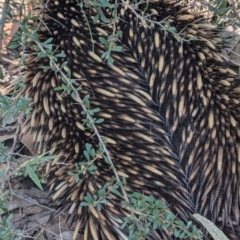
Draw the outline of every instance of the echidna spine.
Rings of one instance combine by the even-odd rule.
[[[239,196],[240,156],[239,125],[240,121],[239,108],[239,77],[232,71],[220,53],[223,42],[218,36],[218,30],[210,24],[205,23],[203,18],[188,12],[188,8],[180,6],[173,1],[159,0],[148,2],[148,9],[145,3],[136,6],[136,12],[146,10],[146,14],[151,14],[150,19],[155,22],[166,20],[180,32],[184,29],[186,40],[181,42],[177,41],[172,33],[162,30],[157,23],[151,28],[145,27],[125,5],[119,4],[117,12],[121,18],[116,24],[116,29],[124,32],[117,43],[122,46],[123,52],[113,52],[114,65],[109,65],[100,58],[106,48],[98,41],[98,36],[106,36],[112,32],[112,27],[99,21],[95,25],[91,19],[87,22],[85,16],[94,16],[96,11],[83,6],[84,14],[75,0],[62,2],[49,0],[44,10],[43,20],[46,26],[39,29],[39,39],[43,41],[53,36],[53,46],[57,46],[54,52],[66,54],[66,59],[59,59],[59,65],[68,60],[68,67],[76,78],[75,87],[83,87],[79,95],[90,94],[92,108],[100,107],[101,111],[96,117],[104,116],[105,120],[98,128],[100,135],[108,139],[107,147],[117,171],[127,178],[127,192],[140,192],[165,201],[179,218],[185,221],[195,213],[201,213],[222,229],[232,239],[240,239],[239,214]],[[121,206],[121,198],[112,193],[110,202],[99,213],[91,207],[79,206],[87,192],[94,194],[112,177],[112,172],[108,165],[100,158],[95,161],[97,168],[95,176],[85,172],[80,177],[81,181],[76,184],[66,172],[74,170],[74,164],[84,161],[83,151],[86,142],[91,143],[93,147],[98,148],[98,142],[92,131],[83,128],[82,108],[66,93],[53,90],[62,85],[61,75],[50,70],[41,70],[49,60],[38,58],[27,62],[28,69],[26,77],[24,95],[33,99],[33,111],[24,125],[35,133],[35,146],[44,151],[47,142],[47,148],[53,149],[52,154],[57,155],[48,169],[53,201],[59,200],[62,209],[68,209],[73,219],[77,224],[74,236],[76,240],[78,231],[84,232],[84,239],[127,239],[129,228],[120,229],[119,226],[129,212]],[[147,239],[174,239],[172,234],[160,228],[149,232]],[[112,11],[109,7],[103,11],[107,19],[111,19]],[[190,37],[197,37],[195,41],[190,41]],[[94,51],[91,49],[94,42]]]

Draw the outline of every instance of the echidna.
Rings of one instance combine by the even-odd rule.
[[[57,1],[49,0],[43,2],[48,6],[43,8],[43,23],[38,33],[39,39],[43,42],[53,36],[54,53],[66,53],[66,59],[59,60],[59,64],[67,60],[69,69],[76,80],[74,84],[76,88],[81,86],[80,97],[90,93],[91,108],[102,109],[94,116],[105,118],[104,122],[98,126],[99,134],[107,139],[107,148],[119,176],[127,179],[127,192],[140,192],[165,201],[179,218],[185,221],[194,213],[198,213],[208,218],[226,233],[230,239],[240,239],[239,213],[240,207],[240,92],[239,77],[231,70],[220,52],[224,42],[218,37],[218,29],[205,22],[203,18],[188,11],[188,7],[182,6],[171,0],[157,0],[138,3],[132,10],[129,2],[119,2],[117,13],[120,19],[114,23],[115,28],[123,32],[116,43],[124,48],[122,52],[111,52],[115,64],[109,65],[99,57],[107,50],[99,41],[99,36],[107,37],[113,33],[113,25],[100,22],[94,23],[92,19],[99,13],[95,6],[87,7],[76,0]],[[68,172],[75,171],[75,164],[84,161],[83,151],[86,143],[90,143],[93,147],[98,148],[98,140],[92,131],[83,129],[82,107],[65,92],[54,91],[56,87],[62,87],[62,76],[49,69],[43,70],[43,66],[49,65],[49,59],[33,57],[26,60],[28,69],[25,75],[25,87],[22,94],[33,99],[33,111],[25,123],[25,132],[29,130],[35,133],[35,145],[40,153],[51,148],[51,154],[58,155],[48,169],[53,201],[59,200],[62,209],[67,209],[77,225],[74,237],[77,240],[77,233],[82,230],[85,239],[128,239],[128,227],[121,229],[120,227],[128,213],[120,204],[123,199],[112,193],[108,204],[99,212],[92,207],[79,206],[87,192],[93,195],[113,176],[112,168],[100,157],[95,162],[97,169],[94,176],[87,172],[81,174],[78,184]],[[163,29],[159,24],[163,20],[174,26],[179,33],[185,33],[183,41],[176,40],[174,34]],[[173,239],[173,236],[161,229],[149,231],[147,239]],[[103,8],[102,12],[108,20],[112,20],[113,8]],[[138,16],[143,12],[148,15],[148,20],[141,21]],[[198,38],[191,42],[192,37]]]

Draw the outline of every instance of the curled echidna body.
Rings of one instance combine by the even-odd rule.
[[[101,111],[95,116],[105,118],[104,122],[98,126],[99,133],[106,138],[108,151],[120,177],[126,177],[128,193],[136,191],[165,201],[179,218],[185,221],[189,219],[193,213],[199,213],[209,219],[225,232],[232,239],[240,239],[239,215],[240,157],[240,88],[239,79],[235,73],[229,69],[227,63],[219,52],[224,43],[218,38],[218,30],[213,26],[205,23],[201,17],[189,13],[187,8],[167,0],[157,0],[137,5],[133,12],[126,3],[120,4],[117,10],[120,20],[115,23],[116,29],[124,31],[117,44],[123,47],[123,52],[113,52],[114,65],[110,66],[99,57],[107,50],[98,40],[99,36],[107,37],[113,33],[112,24],[94,23],[89,16],[94,16],[98,13],[94,7],[86,8],[76,0],[60,1],[49,0],[43,11],[43,23],[39,31],[39,39],[43,42],[52,36],[55,53],[65,53],[68,59],[59,59],[59,66],[66,60],[75,80],[75,88],[81,86],[80,97],[90,93],[91,108],[99,107]],[[28,70],[25,76],[24,96],[33,98],[33,111],[25,123],[25,132],[32,129],[35,137],[34,142],[40,153],[50,148],[52,154],[59,155],[49,166],[49,177],[53,201],[59,200],[63,209],[67,209],[77,224],[75,234],[82,231],[85,239],[127,239],[129,227],[119,228],[128,213],[126,209],[121,207],[122,198],[110,192],[110,202],[99,212],[92,207],[84,207],[79,204],[88,192],[94,195],[113,175],[113,171],[101,157],[94,162],[97,167],[95,175],[85,172],[80,177],[81,181],[76,183],[68,171],[75,171],[75,163],[84,160],[83,151],[86,143],[90,143],[96,148],[99,140],[90,130],[83,130],[82,124],[81,106],[66,93],[53,90],[63,84],[61,75],[49,69],[43,70],[42,66],[49,65],[49,60],[33,56],[27,59]],[[166,21],[176,28],[177,32],[184,32],[184,40],[178,42],[173,34],[164,30],[157,22]],[[161,229],[151,229],[147,239],[173,239],[171,234]],[[136,13],[141,15],[144,10],[152,22],[145,22],[149,27],[137,18]],[[104,13],[107,19],[112,19],[112,8],[105,8]],[[191,37],[197,37],[197,40],[189,41]]]

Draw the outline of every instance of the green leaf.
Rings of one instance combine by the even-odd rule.
[[[108,63],[110,66],[113,65],[114,61],[114,59],[110,56],[109,55],[108,62]]]
[[[62,68],[68,64],[68,61],[64,61],[66,62],[63,62],[60,68],[62,69]]]
[[[192,224],[192,221],[188,221],[187,226],[188,229]]]
[[[56,91],[63,90],[65,88],[61,87],[57,87],[53,89]]]
[[[94,158],[96,155],[95,149],[93,147],[90,152],[89,152],[92,157]]]
[[[50,52],[51,54],[52,50],[52,45],[50,44],[42,44],[42,46],[48,50],[49,50],[48,53]],[[55,61],[56,61],[56,60],[55,59]]]
[[[90,110],[94,113],[96,113],[100,111],[100,108],[97,108]]]
[[[189,236],[188,235],[188,234],[184,232],[182,232],[179,237],[181,239],[185,238],[184,239]]]
[[[26,16],[22,22],[23,26],[24,25],[28,22],[31,17],[31,12],[29,12],[27,16]]]
[[[41,68],[45,70],[51,69],[51,67],[49,66],[42,66]]]
[[[107,7],[112,7],[112,3],[111,5],[107,0],[100,0],[100,1],[102,5],[102,6],[106,8]]]
[[[107,164],[111,165],[111,163],[108,158],[108,157],[104,155],[104,159]]]
[[[81,202],[80,205],[83,206],[88,206],[91,205],[87,202]]]
[[[193,36],[189,38],[189,41],[193,41],[199,39],[195,36]]]
[[[88,143],[87,142],[85,146],[88,153],[90,153],[91,149],[91,145]]]
[[[0,68],[0,79],[4,79],[4,75],[1,67]]]
[[[7,225],[11,225],[12,217],[13,217],[13,213],[9,214],[9,215],[6,220]]]
[[[166,205],[163,201],[157,200],[155,203],[156,206],[160,208],[166,208]]]
[[[153,229],[155,230],[159,227],[159,223],[158,225],[155,221],[153,224]]]
[[[125,221],[121,226],[120,228],[122,229],[125,228],[128,223],[128,221],[126,219]]]
[[[89,153],[85,150],[84,151],[84,155],[87,160],[90,161],[90,157]]]
[[[110,55],[110,51],[109,50],[105,52],[101,55],[102,60],[103,59],[105,58],[108,59]]]
[[[109,45],[108,44],[107,40],[103,37],[99,37],[99,41],[105,45]]]
[[[177,230],[177,228],[175,228],[174,231],[174,235],[175,237],[179,237],[181,232],[181,230]]]
[[[80,180],[79,176],[77,176],[75,180],[75,181],[77,184]]]
[[[145,227],[144,232],[144,236],[145,236],[149,233],[150,229],[151,228]]]
[[[117,37],[121,36],[123,32],[120,30],[119,29],[115,35]]]
[[[123,47],[121,46],[116,46],[111,50],[118,52],[122,52]]]
[[[23,32],[25,33],[29,33],[27,26],[23,25],[20,26]]]
[[[122,194],[117,190],[113,188],[112,187],[111,192],[112,192],[117,195],[117,196],[122,197]]]
[[[84,200],[91,204],[92,202],[93,204],[94,200],[91,194],[90,194],[88,191],[87,196],[84,197]]]
[[[178,226],[183,227],[184,225],[183,221],[179,220],[175,220],[175,224]]]
[[[27,173],[34,183],[43,191],[43,189],[40,181],[38,177],[32,168],[32,166],[31,168],[28,164],[26,167],[26,169]]]
[[[104,197],[106,192],[105,193],[105,189],[99,189],[98,192],[98,196],[100,197]]]
[[[7,48],[11,49],[15,49],[19,47],[20,45],[18,43],[12,42],[13,43],[9,43],[7,46]]]
[[[53,38],[51,38],[47,39],[44,43],[43,41],[43,44],[48,44],[52,42]]]
[[[73,172],[69,171],[66,173],[70,176],[73,176],[75,174]]]
[[[98,203],[97,205],[97,209],[100,213],[102,207],[101,204]]]
[[[91,108],[90,107],[90,100],[89,102],[90,95],[85,95],[85,98],[84,96],[83,101],[87,109]],[[86,114],[85,112],[84,114]]]
[[[0,178],[4,176],[5,172],[5,170],[0,170]]]
[[[167,224],[163,224],[162,226],[164,229],[168,229],[169,228],[171,224],[169,223],[165,223]]]
[[[176,28],[172,26],[170,27],[169,28],[168,26],[167,31],[172,32],[176,32]]]
[[[88,166],[88,170],[91,174],[95,174],[95,170],[97,170],[97,166],[93,165],[92,164],[89,168]]]
[[[213,238],[215,240],[229,240],[223,232],[218,228],[210,221],[206,218],[198,214],[194,214],[193,217],[201,223],[207,230]]]
[[[31,39],[37,42],[39,42],[39,41],[35,32],[31,34],[30,37]]]
[[[109,203],[110,202],[106,199],[103,199],[99,201],[99,203],[104,204],[105,204],[105,205]]]
[[[97,22],[99,19],[99,14],[98,14],[93,18],[93,22],[96,23],[97,23]]]
[[[63,57],[63,58],[67,56],[63,53],[59,53],[54,56],[58,58],[59,57]]]
[[[167,216],[166,220],[172,223],[174,223],[175,217],[172,213],[169,213]]]
[[[95,124],[99,124],[105,121],[104,120],[103,118],[99,118],[101,119],[97,119],[95,122]]]

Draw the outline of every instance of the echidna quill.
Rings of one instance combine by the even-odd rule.
[[[109,65],[99,57],[107,50],[99,40],[99,35],[106,38],[113,33],[113,25],[100,22],[94,23],[92,19],[99,13],[95,7],[81,7],[77,0],[56,1],[50,0],[43,3],[48,5],[43,8],[42,24],[39,33],[39,39],[43,42],[52,37],[55,53],[65,53],[67,57],[59,60],[59,65],[67,60],[69,69],[76,80],[74,86],[83,88],[79,92],[81,97],[90,93],[91,109],[98,107],[102,110],[94,116],[105,119],[103,123],[98,125],[99,134],[107,139],[107,148],[119,176],[127,179],[127,193],[138,192],[163,200],[178,217],[184,221],[188,220],[194,213],[199,213],[213,222],[231,239],[240,239],[239,213],[240,203],[240,89],[239,77],[231,70],[220,52],[224,42],[218,37],[218,29],[205,22],[203,18],[188,11],[188,7],[181,6],[173,1],[165,0],[155,0],[147,3],[143,2],[135,6],[135,14],[129,7],[130,2],[120,2],[116,12],[120,18],[115,24],[115,28],[123,32],[116,43],[124,48],[122,52],[112,52],[114,65]],[[54,89],[63,85],[61,74],[48,69],[43,70],[43,66],[49,65],[49,59],[33,57],[26,59],[28,69],[25,75],[25,87],[22,94],[33,99],[33,110],[25,123],[25,132],[31,130],[35,137],[35,145],[39,152],[51,149],[52,154],[59,155],[51,164],[48,169],[52,200],[61,202],[61,208],[67,210],[77,224],[74,239],[79,239],[78,232],[82,233],[86,240],[97,239],[128,239],[128,225],[123,230],[120,227],[128,213],[121,205],[122,198],[110,192],[111,199],[99,212],[92,207],[79,205],[88,191],[93,195],[113,176],[113,171],[101,157],[93,163],[98,167],[93,175],[87,172],[82,173],[78,183],[67,172],[76,170],[74,164],[85,160],[83,152],[86,143],[90,143],[94,148],[98,148],[98,138],[92,131],[83,129],[82,107],[65,92]],[[164,20],[176,28],[177,32],[184,32],[184,40],[178,42],[171,33],[165,30],[157,23]],[[172,234],[161,229],[151,229],[146,239],[174,239]],[[114,8],[102,9],[105,17],[111,21]],[[136,15],[144,11],[149,15],[145,25]],[[194,36],[197,40],[189,41]]]

